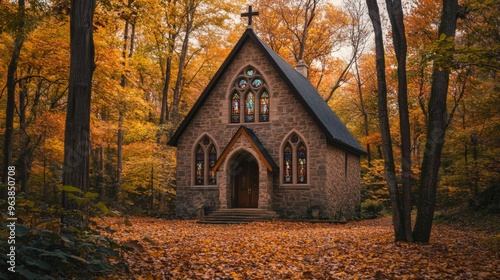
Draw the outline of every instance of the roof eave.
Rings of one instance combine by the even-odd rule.
[[[194,117],[199,108],[201,107],[208,96],[222,76],[222,75],[239,52],[246,40],[253,31],[251,29],[247,29],[230,53],[207,86],[195,103],[187,115],[167,143],[170,146],[177,146],[177,143],[180,137],[191,121]]]
[[[368,155],[367,154],[367,152],[362,149],[358,149],[346,144],[343,142],[332,137],[327,137],[327,143],[333,146],[341,147],[342,148],[348,151],[357,155],[364,156]]]

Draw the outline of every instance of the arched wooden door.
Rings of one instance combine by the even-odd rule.
[[[244,153],[247,155],[237,157],[236,162],[237,167],[233,170],[235,171],[232,176],[233,188],[234,193],[233,198],[233,208],[258,208],[259,186],[259,167],[254,157],[247,153]]]

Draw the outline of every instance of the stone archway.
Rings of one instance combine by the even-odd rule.
[[[231,197],[231,204],[232,208],[258,208],[259,192],[259,166],[254,156],[246,151],[240,151],[232,157],[229,163],[229,169]]]

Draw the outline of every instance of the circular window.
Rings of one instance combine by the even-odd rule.
[[[237,83],[237,87],[240,89],[245,89],[248,85],[248,81],[245,79],[244,78],[240,79]]]
[[[262,86],[263,82],[261,79],[257,78],[252,81],[252,86],[255,88],[260,88]]]

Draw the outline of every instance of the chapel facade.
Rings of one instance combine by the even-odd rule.
[[[364,154],[364,150],[307,79],[272,50],[249,27],[242,36],[168,143],[177,147],[177,214],[181,217],[195,217],[201,208],[211,211],[228,208],[256,208],[275,211],[281,218],[308,218],[313,208],[318,209],[321,218],[351,217],[357,214],[360,200],[360,156]]]

